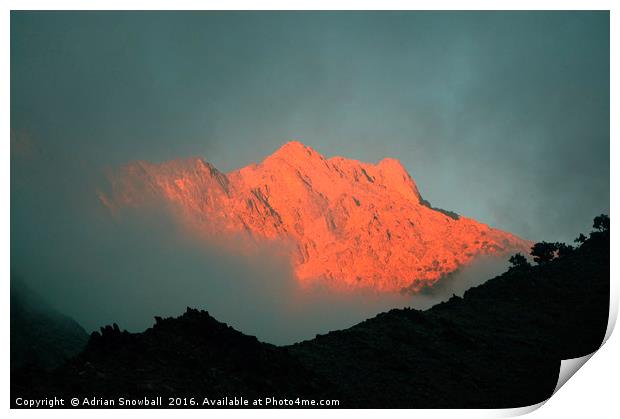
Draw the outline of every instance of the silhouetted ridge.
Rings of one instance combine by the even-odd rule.
[[[51,374],[29,372],[12,379],[12,393],[25,397],[44,397],[54,394],[69,396],[143,397],[149,395],[182,397],[208,393],[209,397],[240,396],[251,398],[265,396],[340,400],[340,407],[493,408],[521,407],[541,402],[551,395],[556,385],[561,360],[588,355],[601,345],[607,326],[609,302],[609,229],[603,229],[583,239],[579,247],[538,266],[523,264],[466,292],[462,298],[456,296],[427,310],[393,309],[346,329],[318,335],[314,339],[283,347],[261,342],[217,321],[205,311],[189,309],[179,318],[157,318],[154,326],[141,333],[129,333],[112,324],[93,334],[85,351]]]
[[[84,329],[73,319],[59,312],[52,307],[40,296],[23,282],[21,278],[11,272],[10,297],[10,336],[11,340],[10,359],[11,370],[24,367],[35,368],[53,368],[61,364],[84,349],[88,336]]]

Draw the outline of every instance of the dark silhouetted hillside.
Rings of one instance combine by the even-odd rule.
[[[27,367],[49,369],[56,367],[63,363],[83,350],[88,340],[88,333],[73,319],[60,313],[48,305],[46,301],[32,290],[17,277],[11,274],[10,312],[11,370]]]
[[[131,334],[110,326],[92,335],[85,351],[52,373],[25,374],[12,381],[13,396],[55,396],[143,397],[147,395],[204,397],[233,396],[257,397],[262,396],[340,399],[340,407],[401,407],[406,408],[459,407],[518,407],[537,403],[549,397],[556,386],[561,359],[579,357],[595,351],[602,343],[607,325],[609,301],[609,234],[607,230],[593,233],[577,250],[539,266],[520,265],[466,292],[463,298],[455,297],[426,311],[394,309],[347,329],[318,336],[314,339],[283,347],[262,343],[217,321],[206,312],[189,309],[179,318],[158,319],[153,327],[142,333]]]

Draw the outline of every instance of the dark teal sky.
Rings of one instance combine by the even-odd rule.
[[[609,18],[607,12],[589,13],[473,13],[392,12],[388,13],[227,13],[223,12],[161,13],[11,13],[11,121],[13,133],[27,131],[35,143],[45,143],[50,151],[67,153],[95,168],[136,159],[163,160],[198,154],[225,171],[262,159],[287,139],[296,138],[327,155],[338,154],[370,162],[390,155],[401,160],[417,182],[424,196],[433,203],[533,239],[566,239],[588,226],[593,216],[609,208]]]
[[[289,139],[296,138],[328,156],[335,154],[375,162],[387,156],[399,158],[415,179],[423,196],[435,206],[452,210],[533,240],[570,241],[581,232],[589,232],[593,216],[609,210],[609,13],[335,13],[11,13],[11,269],[59,309],[72,316],[90,330],[114,321],[133,331],[150,326],[153,315],[178,315],[189,305],[210,310],[217,318],[272,342],[287,343],[355,323],[391,307],[421,302],[355,296],[346,301],[323,293],[312,296],[305,305],[293,304],[296,287],[287,262],[263,256],[247,259],[188,243],[164,215],[143,213],[119,221],[109,217],[96,198],[95,189],[105,183],[103,170],[136,159],[158,161],[198,155],[226,171],[260,160]],[[505,268],[480,265],[468,274],[480,282]]]

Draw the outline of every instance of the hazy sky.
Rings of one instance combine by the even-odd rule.
[[[261,159],[294,137],[328,156],[336,154],[373,162],[388,156],[400,159],[418,184],[421,194],[435,206],[452,210],[533,240],[572,240],[580,231],[588,232],[593,216],[609,211],[609,16],[608,12],[492,13],[391,12],[387,13],[226,13],[222,12],[162,13],[11,13],[11,113],[12,147],[11,240],[13,269],[52,269],[40,260],[49,259],[59,277],[65,275],[58,255],[85,263],[85,248],[95,248],[100,232],[88,229],[99,216],[94,191],[103,169],[137,159],[157,161],[199,155],[222,170],[230,170]]]
[[[287,139],[296,138],[327,155],[337,154],[374,162],[388,155],[400,159],[416,180],[424,196],[433,203],[533,239],[572,237],[609,205],[609,18],[607,12],[593,13],[395,13],[13,13],[11,25],[11,119],[13,131],[28,130],[37,141],[74,153],[75,158],[103,165],[120,163],[134,159],[163,160],[198,154],[225,171],[262,159]]]

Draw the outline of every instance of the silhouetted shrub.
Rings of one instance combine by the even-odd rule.
[[[583,233],[579,233],[581,234],[573,241],[576,243],[584,244],[587,239],[587,238]]]
[[[521,268],[530,266],[530,264],[527,260],[527,258],[520,253],[516,253],[516,254],[510,257],[509,261],[511,265],[511,269],[516,268]]]
[[[602,214],[594,218],[593,224],[593,228],[601,232],[608,231],[610,227],[610,217],[604,214]]]
[[[568,245],[564,243],[556,243],[557,251],[557,257],[564,257],[574,252],[575,248],[571,245]]]
[[[544,264],[549,262],[555,258],[557,254],[558,248],[558,243],[549,243],[544,241],[535,244],[531,249],[530,255],[532,255],[534,260],[537,264]]]

